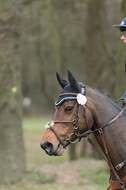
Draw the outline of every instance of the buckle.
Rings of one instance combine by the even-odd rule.
[[[75,143],[78,141],[78,138],[74,139],[75,140],[71,140],[71,137],[77,134],[73,133],[71,133],[69,136],[69,142],[74,144]]]
[[[82,83],[81,86],[81,94],[86,96],[86,85]]]
[[[117,170],[120,170],[124,165],[124,163],[122,161],[121,163],[115,166],[116,171]]]

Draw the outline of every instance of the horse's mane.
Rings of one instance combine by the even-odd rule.
[[[104,95],[106,99],[107,98],[111,104],[115,106],[116,108],[121,109],[122,109],[122,107],[117,100],[116,100],[109,95],[103,91],[99,89],[88,86],[90,88],[96,92],[103,95],[103,97]]]

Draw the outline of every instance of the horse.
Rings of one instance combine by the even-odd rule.
[[[61,93],[58,99],[55,104],[55,111],[52,120],[45,125],[46,130],[44,135],[42,138],[40,145],[43,150],[50,156],[60,156],[63,154],[64,150],[70,143],[74,143],[82,138],[86,137],[95,150],[102,156],[107,163],[110,169],[110,176],[109,180],[110,186],[108,189],[117,190],[122,190],[126,189],[126,126],[126,116],[125,107],[122,107],[119,103],[103,92],[98,89],[90,87],[89,86],[77,81],[75,77],[72,72],[68,69],[68,78],[69,82],[62,78],[59,73],[56,73],[57,79],[62,89]],[[97,147],[92,141],[89,136],[90,134],[94,134],[96,140],[102,151],[101,153]]]

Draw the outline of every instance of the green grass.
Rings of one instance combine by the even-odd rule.
[[[109,173],[109,169],[106,167],[99,167],[101,168],[97,168],[93,174],[92,172],[93,177],[92,178],[94,183],[100,185],[106,185],[106,179],[108,179]]]
[[[36,183],[44,184],[49,183],[54,183],[55,181],[56,176],[54,175],[52,175],[49,177],[46,176],[39,171],[34,172],[36,171],[34,171],[30,173],[29,178],[30,180]]]
[[[84,169],[80,169],[80,175],[82,178],[80,182],[80,186],[82,182],[83,185],[83,179],[85,179],[86,178],[88,183],[88,181],[92,181],[90,182],[95,185],[99,185],[105,187],[107,190],[107,187],[110,185],[106,183],[108,182],[107,181],[109,178],[109,169],[104,163],[103,165],[96,168],[97,167],[92,167],[90,166]]]
[[[44,187],[43,186],[41,187],[31,188],[33,187],[26,188],[28,187],[24,188],[26,187],[17,187],[19,188],[14,187],[13,190],[67,190],[67,188],[65,187],[56,187],[55,185],[49,186],[48,185]],[[0,190],[5,190],[10,190],[10,188],[6,188],[6,189],[5,188],[1,188]],[[98,190],[100,190],[99,188]],[[72,189],[71,188],[71,190],[72,190]],[[73,188],[73,190],[74,190],[74,189]]]

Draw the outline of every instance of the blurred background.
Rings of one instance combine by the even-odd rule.
[[[54,104],[61,90],[56,79],[55,73],[58,72],[67,80],[67,70],[70,69],[74,74],[78,80],[86,84],[103,90],[115,99],[119,99],[126,86],[126,79],[124,66],[125,56],[125,45],[120,41],[121,32],[112,27],[113,24],[119,24],[126,15],[126,0],[94,0],[19,0],[0,0],[0,189],[20,189],[25,190],[30,189],[36,190],[43,189],[50,190],[54,189],[63,190],[67,189],[78,190],[84,189],[91,190],[103,190],[107,188],[108,184],[107,182],[109,174],[107,167],[104,163],[84,140],[76,145],[70,146],[62,157],[48,157],[40,148],[40,142],[44,131],[44,127],[47,121],[51,120],[54,108]]]

